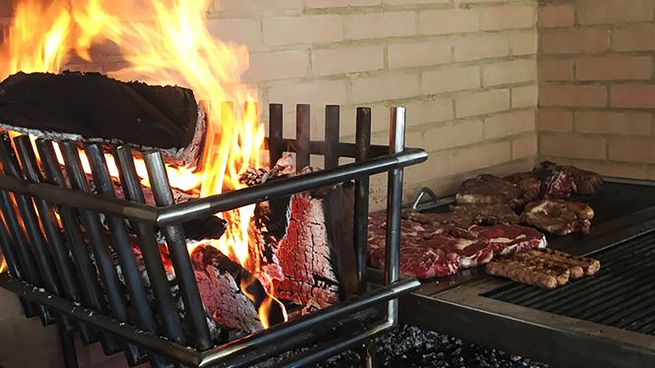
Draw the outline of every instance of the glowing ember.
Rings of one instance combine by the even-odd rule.
[[[243,46],[227,44],[213,38],[205,25],[206,9],[212,0],[145,0],[137,2],[130,0],[107,1],[95,0],[54,0],[45,5],[39,0],[20,0],[17,6],[14,18],[0,50],[0,78],[18,72],[59,72],[64,64],[74,55],[91,62],[91,45],[109,41],[117,45],[127,63],[126,67],[109,75],[120,80],[140,80],[151,84],[178,85],[192,89],[199,100],[206,101],[208,124],[205,143],[199,167],[168,167],[168,173],[172,186],[183,190],[197,192],[203,197],[242,188],[239,177],[248,167],[261,167],[260,154],[264,147],[264,128],[258,121],[254,93],[240,82],[241,75],[248,69],[248,50]],[[260,272],[260,264],[252,237],[251,219],[254,211],[254,204],[221,215],[228,223],[226,234],[211,244],[260,278],[267,277]],[[268,328],[267,309],[275,300],[271,282],[262,282],[267,285],[270,297],[259,310],[263,326]],[[123,14],[152,14],[152,19],[131,19],[127,22],[120,20]],[[144,162],[136,159],[137,171],[143,179],[147,177]],[[111,174],[117,177],[118,171],[113,159],[109,154],[107,160]],[[79,152],[86,172],[91,172],[84,152]],[[59,148],[55,147],[59,160],[63,162]]]
[[[0,273],[3,273],[7,268],[7,264],[5,258],[0,255],[0,258],[2,258],[0,265]]]

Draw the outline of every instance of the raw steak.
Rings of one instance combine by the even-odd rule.
[[[488,262],[497,254],[508,254],[521,250],[546,246],[545,237],[534,229],[518,225],[497,225],[488,227],[475,225],[465,228],[455,227],[448,229],[444,228],[441,223],[419,223],[411,219],[404,219],[401,224],[400,271],[405,276],[421,278],[441,277],[450,275],[456,272],[459,267],[467,268]],[[378,268],[384,268],[385,252],[386,219],[384,213],[378,213],[370,216],[369,221],[369,253],[371,266]]]
[[[504,204],[514,208],[520,207],[525,203],[522,192],[512,183],[508,181],[493,175],[484,174],[471,179],[465,180],[461,185],[456,197],[456,201],[458,205],[471,204],[483,205],[498,204]]]
[[[589,171],[580,169],[574,166],[561,166],[548,161],[544,161],[539,166],[543,168],[554,168],[559,171],[563,172],[567,175],[571,177],[573,184],[573,189],[574,193],[583,194],[594,194],[599,192],[602,190],[603,180],[599,174]]]
[[[594,216],[594,212],[592,208],[583,203],[570,201],[551,199],[546,199],[542,200],[534,201],[526,205],[525,210],[521,217],[523,223],[530,225],[542,230],[558,235],[562,236],[574,233],[588,234],[590,230],[591,220]]]

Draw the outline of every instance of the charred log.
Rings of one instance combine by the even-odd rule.
[[[26,74],[19,72],[0,83],[0,120],[9,129],[50,138],[66,138],[78,141],[101,141],[114,143],[129,144],[138,148],[156,148],[184,163],[194,163],[200,151],[205,128],[204,114],[199,107],[191,90],[174,86],[152,86],[136,82],[123,82],[95,73],[65,73],[61,74],[39,73]]]
[[[280,298],[305,306],[312,305],[322,309],[354,294],[356,290],[353,238],[353,186],[349,184],[326,187],[316,191],[299,193],[287,197],[274,199],[259,206],[259,211],[265,213],[262,222],[262,236],[264,240],[264,270],[272,277],[276,292]]]

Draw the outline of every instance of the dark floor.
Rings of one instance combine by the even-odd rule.
[[[404,368],[417,367],[454,368],[485,368],[496,367],[509,368],[530,367],[547,368],[546,364],[536,362],[526,358],[493,349],[482,347],[451,337],[409,326],[401,326],[398,330],[387,334],[377,339],[376,367],[400,367]],[[359,364],[358,355],[353,352],[347,352],[319,366],[323,368],[357,367]]]

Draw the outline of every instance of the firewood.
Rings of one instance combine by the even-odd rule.
[[[144,83],[120,81],[95,73],[66,72],[62,74],[38,73],[27,74],[20,72],[9,77],[0,83],[0,120],[5,128],[42,137],[57,139],[70,139],[83,142],[92,141],[131,145],[139,149],[156,148],[181,163],[194,164],[201,152],[205,128],[204,112],[197,103],[191,90],[175,86],[150,86]]]

